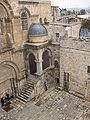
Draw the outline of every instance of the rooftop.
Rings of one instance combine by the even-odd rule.
[[[90,19],[90,14],[85,14],[87,15],[78,15],[78,18],[85,19]]]

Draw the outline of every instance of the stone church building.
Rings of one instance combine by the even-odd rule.
[[[0,99],[7,92],[17,98],[26,102],[32,98],[44,92],[44,83],[46,80],[48,88],[52,86],[58,87],[60,89],[86,98],[90,97],[90,43],[90,39],[89,35],[80,36],[81,27],[81,23],[77,21],[66,24],[60,24],[60,22],[56,20],[59,15],[59,11],[58,6],[52,5],[51,1],[47,0],[0,0]]]

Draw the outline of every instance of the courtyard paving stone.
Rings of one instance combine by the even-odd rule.
[[[42,95],[42,99],[40,104],[39,106],[35,105],[36,101],[31,101],[26,104],[26,105],[20,107],[23,107],[19,110],[16,110],[16,113],[12,114],[10,113],[13,118],[17,120],[90,120],[90,115],[87,115],[87,117],[85,112],[90,105],[90,103],[72,95],[64,91],[59,91],[55,89],[51,90],[50,92],[50,90],[45,93]],[[15,110],[14,111],[15,113]]]

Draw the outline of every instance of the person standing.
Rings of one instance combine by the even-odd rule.
[[[44,88],[46,92],[47,90],[47,82],[45,80],[44,84]]]
[[[2,96],[1,101],[1,107],[5,106],[4,105],[4,100]]]
[[[9,100],[9,94],[7,92],[5,98],[6,104]]]

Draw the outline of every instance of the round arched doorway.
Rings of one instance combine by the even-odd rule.
[[[50,65],[49,57],[49,53],[46,49],[43,53],[42,57],[43,61],[42,66],[43,70],[49,67]]]
[[[4,97],[5,93],[7,93],[11,96],[16,97],[16,96],[18,93],[18,84],[17,77],[17,73],[14,67],[8,64],[4,65],[6,64],[2,64],[1,66],[0,64],[0,97]]]
[[[35,74],[37,69],[36,65],[35,58],[34,54],[31,53],[29,56],[29,64],[30,70],[30,74],[33,75]]]

